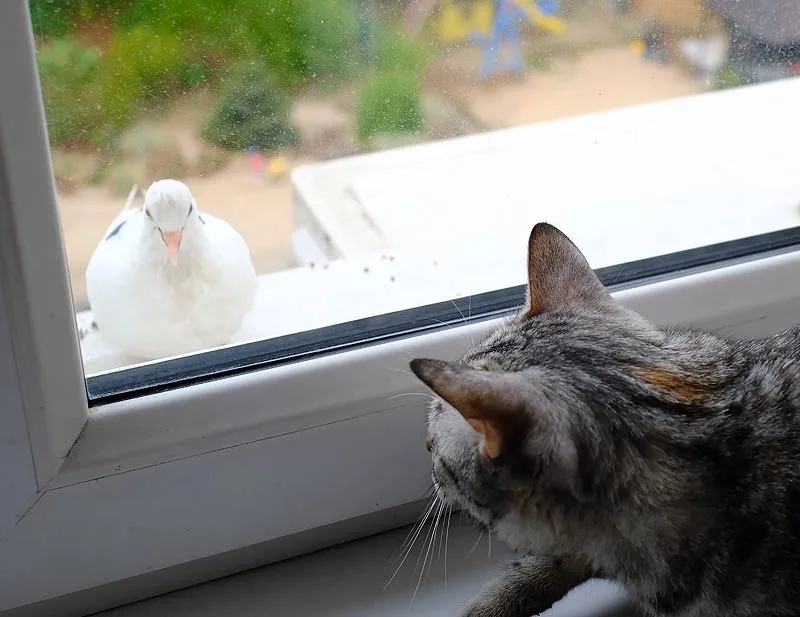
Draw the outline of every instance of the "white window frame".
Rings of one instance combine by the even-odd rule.
[[[403,368],[411,356],[455,357],[498,324],[495,319],[393,341],[88,409],[35,62],[35,52],[26,0],[0,1],[0,387],[0,611],[25,608],[28,614],[58,615],[53,606],[70,606],[73,615],[231,571],[239,566],[199,567],[181,578],[158,574],[137,585],[143,576],[213,559],[255,546],[274,546],[249,557],[249,566],[342,539],[340,532],[317,535],[314,540],[301,540],[303,534],[405,507],[417,501],[428,485],[428,461],[424,449],[425,397],[397,396],[423,390]],[[637,284],[615,292],[616,298],[658,323],[710,328],[738,336],[761,336],[792,325],[800,309],[800,282],[800,252],[786,249]],[[405,514],[350,528],[348,538],[408,521]],[[91,594],[118,584],[115,592]]]

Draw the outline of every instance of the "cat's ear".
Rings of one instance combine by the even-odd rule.
[[[549,311],[588,308],[599,309],[614,302],[591,268],[584,256],[568,237],[555,227],[546,223],[539,223],[534,226],[529,238],[528,251],[528,300],[526,316],[531,317]]]
[[[519,433],[518,427],[525,422],[525,384],[518,373],[505,373],[479,370],[460,364],[430,359],[415,359],[409,364],[415,375],[460,413],[481,436],[481,452],[493,460],[499,457],[511,432]]]

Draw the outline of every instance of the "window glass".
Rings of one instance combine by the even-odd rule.
[[[461,297],[458,313],[472,310],[467,298],[524,282],[524,244],[530,227],[541,219],[556,223],[583,248],[594,266],[603,267],[796,226],[800,184],[790,149],[800,136],[791,113],[800,103],[800,5],[794,0],[85,0],[29,0],[53,163],[87,376],[218,347],[278,337]]]

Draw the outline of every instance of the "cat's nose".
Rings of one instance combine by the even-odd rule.
[[[426,439],[425,444],[426,448],[429,453],[432,453],[433,451],[434,442],[432,438],[431,439],[430,437]]]

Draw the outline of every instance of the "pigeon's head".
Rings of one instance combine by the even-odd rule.
[[[196,205],[189,189],[184,183],[171,179],[165,179],[154,182],[147,190],[143,208],[145,213],[159,234],[168,252],[169,259],[173,265],[177,263],[178,254],[183,237],[184,229],[187,223],[198,215]]]

